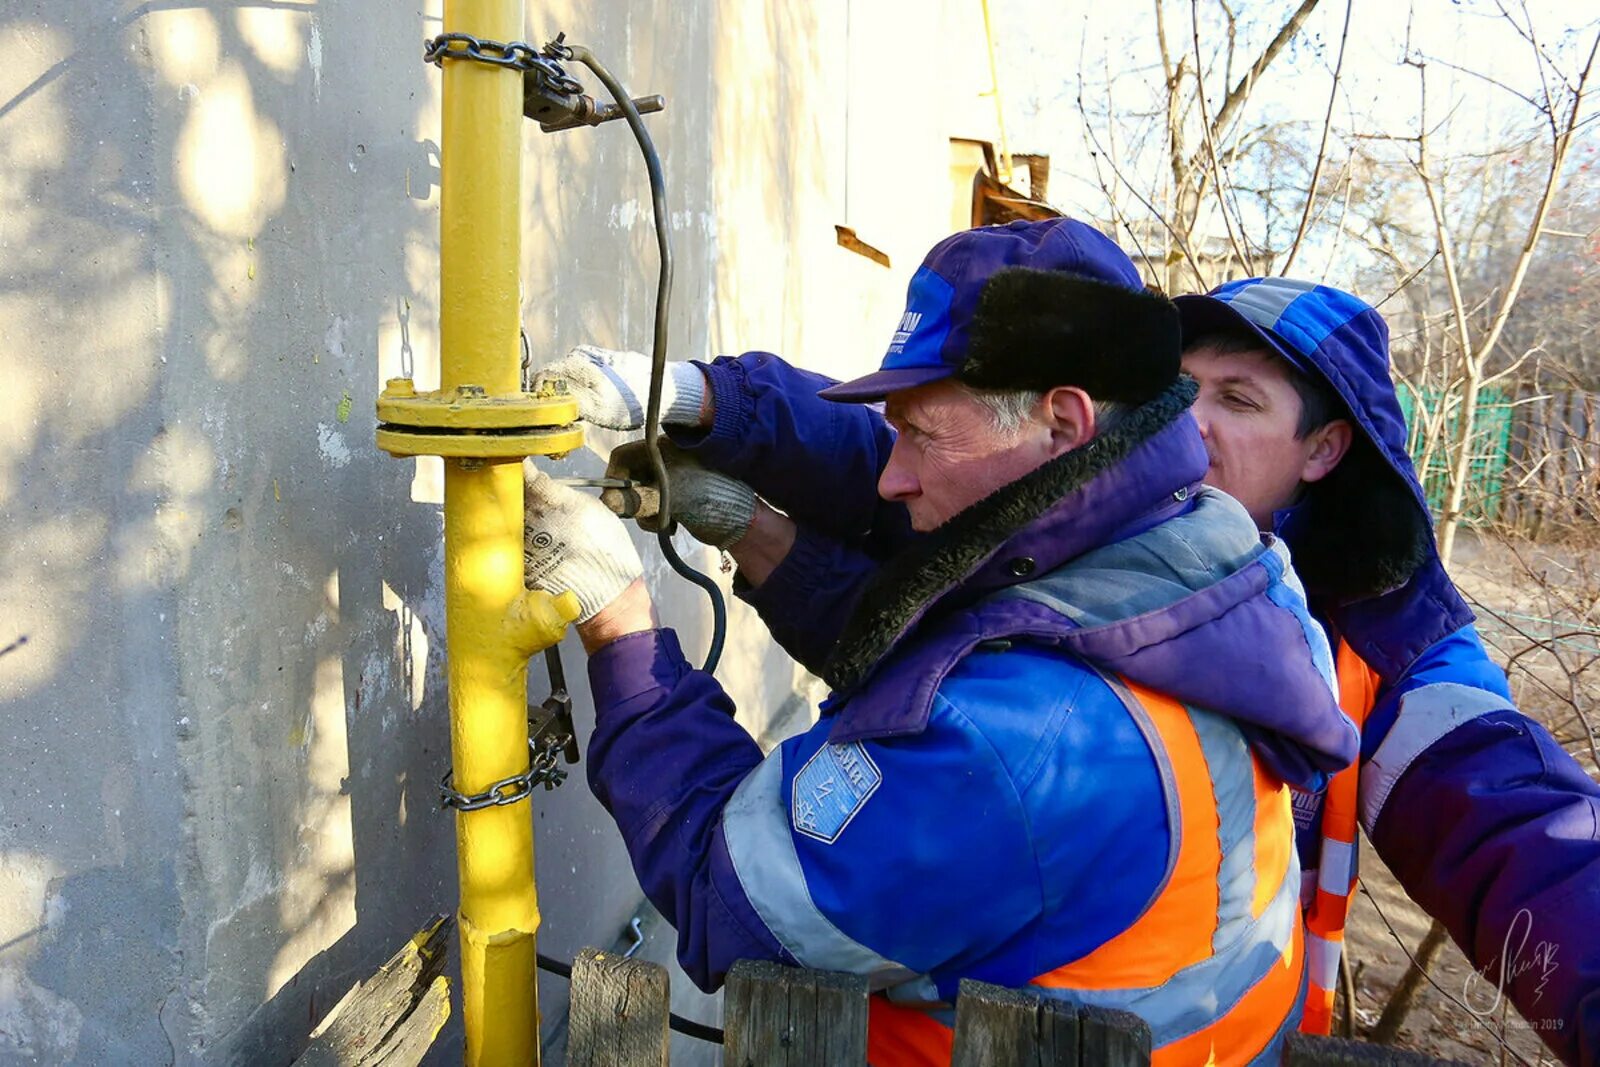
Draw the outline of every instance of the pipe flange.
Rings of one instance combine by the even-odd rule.
[[[377,402],[378,427],[375,440],[379,448],[397,457],[433,456],[501,461],[518,460],[532,455],[562,456],[582,446],[584,438],[576,401],[566,393],[489,395],[479,386],[465,385],[449,390],[417,393],[411,378],[390,379]]]
[[[581,447],[585,441],[582,426],[571,426],[519,432],[485,433],[455,433],[413,429],[399,426],[379,426],[375,443],[382,450],[396,457],[409,457],[427,455],[451,458],[473,458],[493,460],[518,460],[529,456],[540,455],[559,458]]]
[[[488,396],[482,387],[465,385],[453,389],[418,393],[410,378],[390,379],[377,401],[378,422],[407,428],[463,431],[480,430],[500,431],[571,426],[579,418],[576,399],[566,394],[539,395],[530,393]]]

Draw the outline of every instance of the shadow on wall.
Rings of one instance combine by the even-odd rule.
[[[29,639],[0,661],[0,951],[0,1062],[282,1062],[350,982],[454,895],[452,823],[430,814],[448,745],[443,698],[438,507],[411,501],[412,469],[372,449],[374,393],[409,350],[432,353],[436,166],[419,131],[436,127],[436,87],[418,58],[428,18],[388,16],[386,5],[274,2],[48,4],[24,0],[0,20],[9,60],[0,77],[0,331],[8,351],[4,415],[0,422],[0,644]]]
[[[377,1],[118,2],[21,0],[0,17],[0,329],[7,369],[0,421],[0,649],[27,636],[0,664],[0,1062],[287,1063],[316,1019],[430,913],[454,908],[454,824],[433,811],[447,759],[438,461],[395,462],[372,447],[374,396],[389,375],[437,381],[437,73],[420,62],[420,40],[439,31],[437,0],[422,14]],[[593,46],[637,93],[664,92],[669,110],[650,120],[666,167],[678,266],[671,344],[675,358],[706,358],[742,295],[716,292],[720,265],[734,259],[781,302],[779,338],[727,337],[733,351],[804,338],[799,221],[771,207],[825,182],[822,120],[802,87],[826,82],[803,46],[818,34],[806,4],[733,26],[714,0],[647,6],[616,1],[533,11],[532,38],[561,29]],[[621,124],[530,140],[525,157],[524,318],[540,362],[579,342],[648,347],[655,258],[643,164]],[[639,892],[611,823],[577,779],[537,802],[544,949],[562,956],[610,940],[639,906]],[[737,610],[724,675],[754,729],[794,691],[794,667]],[[655,592],[696,658],[709,640],[705,602],[639,540]],[[729,178],[714,175],[718,160],[740,166],[736,224],[718,234]],[[566,651],[585,738],[592,716],[574,641]],[[586,451],[561,468],[595,474],[604,463]],[[779,57],[754,77],[747,56]],[[455,1036],[438,1057],[460,1060]],[[690,556],[715,574],[712,553]]]

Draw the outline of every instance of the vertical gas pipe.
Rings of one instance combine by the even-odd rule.
[[[520,394],[519,330],[521,74],[473,61],[444,63],[441,159],[441,391],[478,386],[490,397]],[[522,575],[523,486],[519,462],[500,459],[445,459],[444,523],[449,696],[455,787],[468,795],[527,769],[527,656],[510,622],[524,593]],[[467,1063],[477,1066],[539,1063],[535,936],[539,918],[534,880],[531,803],[518,803],[456,814],[460,892],[459,921]],[[445,0],[444,29],[499,41],[519,40],[523,29],[523,0]]]

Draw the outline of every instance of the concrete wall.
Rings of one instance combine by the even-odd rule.
[[[439,75],[420,61],[421,40],[441,31],[440,8],[380,2],[12,0],[0,15],[0,538],[0,649],[0,708],[0,1063],[287,1063],[318,1016],[432,912],[454,908],[453,824],[434,810],[436,780],[447,764],[439,461],[394,461],[373,448],[373,401],[384,379],[404,371],[436,383]],[[670,107],[650,121],[665,161],[679,269],[671,346],[677,359],[763,348],[840,375],[874,364],[897,317],[907,276],[949,218],[948,136],[989,136],[949,118],[976,91],[966,3],[700,0],[654,3],[530,3],[530,40],[564,29],[599,52],[637,93],[664,92]],[[575,342],[647,347],[655,266],[644,173],[625,127],[526,137],[524,319],[537,358],[554,358]],[[615,940],[642,900],[613,827],[578,778],[535,804],[544,950],[560,955]],[[758,734],[806,708],[812,684],[737,606],[721,676]],[[708,609],[640,540],[664,615],[695,655],[706,646]],[[889,270],[835,246],[836,222],[890,253]],[[675,974],[681,1012],[710,1020],[718,1009]],[[565,988],[543,984],[546,1029],[559,1041]],[[613,435],[561,468],[596,473]],[[656,925],[646,952],[669,959],[673,933]],[[459,1033],[447,1031],[439,1060],[459,1059]],[[579,729],[587,733],[588,693],[578,685]],[[569,674],[581,680],[581,652],[568,641]]]

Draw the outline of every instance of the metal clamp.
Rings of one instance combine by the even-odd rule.
[[[566,687],[558,646],[552,645],[544,651],[553,692],[544,702],[530,713],[529,768],[524,772],[496,781],[481,792],[466,795],[453,787],[453,771],[445,773],[440,782],[440,807],[466,812],[513,804],[528,798],[540,785],[548,792],[564,783],[569,774],[560,763],[577,764],[580,756],[571,714],[572,702]]]
[[[558,645],[551,645],[544,652],[551,691],[550,695],[530,717],[531,736],[547,738],[559,744],[566,763],[570,765],[578,763],[581,757],[572,716],[573,703],[567,688]]]

